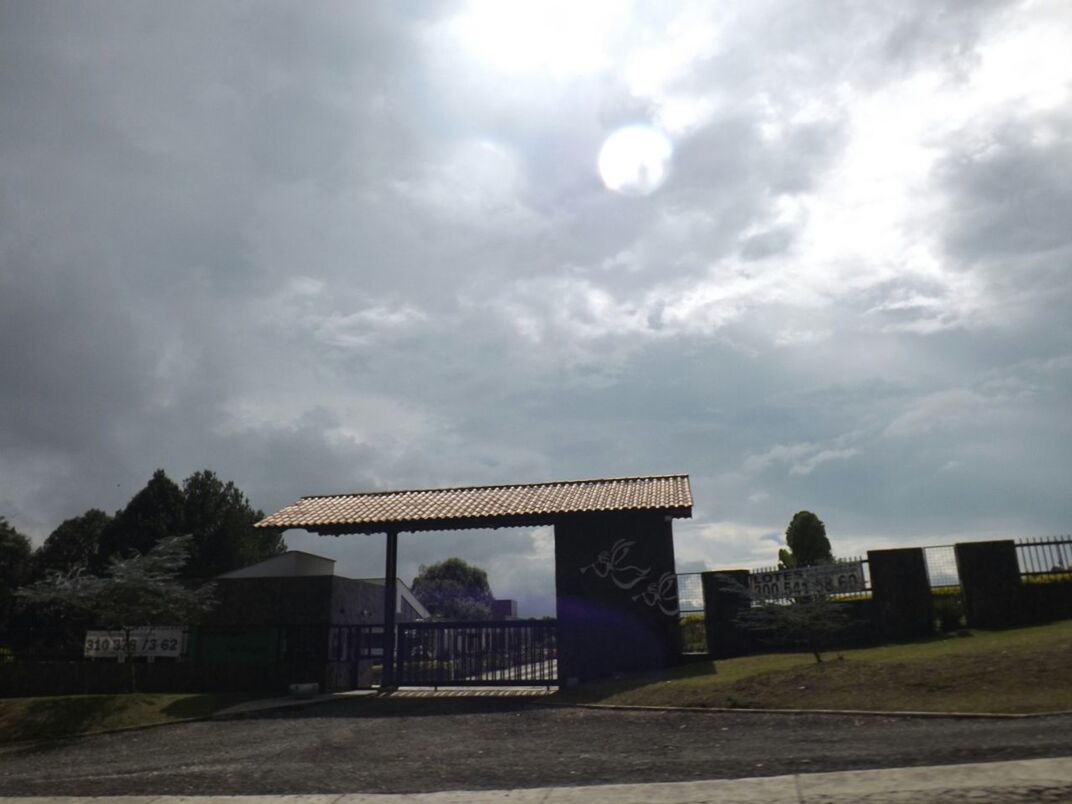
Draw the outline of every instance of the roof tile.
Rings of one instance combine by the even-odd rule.
[[[690,509],[693,503],[688,475],[669,475],[555,482],[550,483],[400,491],[304,497],[257,523],[259,527],[315,529],[351,525],[365,527],[383,524],[414,524],[462,520],[550,516],[575,513],[644,510]]]

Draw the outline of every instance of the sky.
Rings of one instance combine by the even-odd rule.
[[[161,467],[177,482],[203,467],[235,482],[266,513],[308,494],[689,473],[695,499],[693,518],[674,523],[678,571],[771,565],[793,513],[811,509],[823,519],[837,556],[885,547],[1069,533],[1072,517],[1072,9],[1065,2],[507,2],[285,3],[281,2],[0,3],[0,514],[39,543],[63,520],[93,507],[116,511]],[[401,535],[399,561],[404,581],[424,565],[456,554],[485,568],[497,596],[518,598],[523,616],[553,610],[553,536],[547,528]],[[378,537],[322,537],[291,530],[288,545],[335,558],[339,575],[382,576],[383,545]]]

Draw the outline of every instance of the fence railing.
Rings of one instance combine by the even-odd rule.
[[[398,684],[420,686],[507,686],[520,685],[549,686],[558,684],[557,647],[557,620],[520,620],[484,622],[424,622],[399,625],[396,672]]]
[[[1018,541],[1016,545],[1017,556],[1022,577],[1054,577],[1072,579],[1072,535],[1039,539],[1023,539]]]
[[[923,547],[923,550],[931,589],[948,590],[959,590],[960,580],[956,559],[954,544]]]
[[[0,662],[29,661],[79,661],[85,659],[85,628],[73,628],[51,627],[49,628],[22,628],[0,631]]]
[[[380,625],[333,625],[328,628],[328,661],[353,661],[367,659],[381,659],[383,654],[383,639],[384,627]]]
[[[1016,549],[1021,576],[1025,581],[1066,580],[1072,581],[1072,535],[1016,540]],[[959,595],[961,585],[954,544],[924,546],[923,550],[930,586],[938,596]],[[682,614],[703,611],[702,587],[700,581],[701,573],[679,574],[679,596]],[[870,594],[869,566],[866,558],[845,560],[863,562],[866,580],[866,587],[859,592],[837,596],[847,600],[865,598]],[[755,573],[771,573],[779,571],[777,567],[765,567],[751,571]]]
[[[702,573],[697,572],[693,573],[678,573],[677,580],[679,610],[682,615],[698,613],[703,613],[705,608],[702,584]]]

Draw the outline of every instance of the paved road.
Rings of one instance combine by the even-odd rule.
[[[0,750],[0,795],[144,795],[421,792],[452,790],[489,790],[790,775],[827,771],[917,766],[1072,755],[1072,715],[1020,720],[614,711],[555,708],[502,699],[368,700],[341,700],[300,710],[271,712],[249,719],[203,722],[86,738],[60,744]]]

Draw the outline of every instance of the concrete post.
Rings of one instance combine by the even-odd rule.
[[[1023,623],[1020,575],[1014,540],[960,543],[954,546],[958,571],[960,579],[967,623],[970,628],[1001,628],[1014,626]]]
[[[929,635],[934,632],[933,602],[925,558],[922,548],[895,549],[868,551],[868,556],[872,593],[872,610],[875,623],[884,639],[906,640]]]
[[[722,659],[745,655],[752,652],[754,645],[750,634],[734,622],[739,613],[751,606],[747,592],[750,574],[748,570],[706,571],[701,576],[704,599],[705,625],[709,658]]]
[[[386,559],[384,591],[384,623],[381,689],[386,690],[397,689],[397,680],[395,676],[396,620],[397,580],[397,531],[391,531],[386,533]]]

